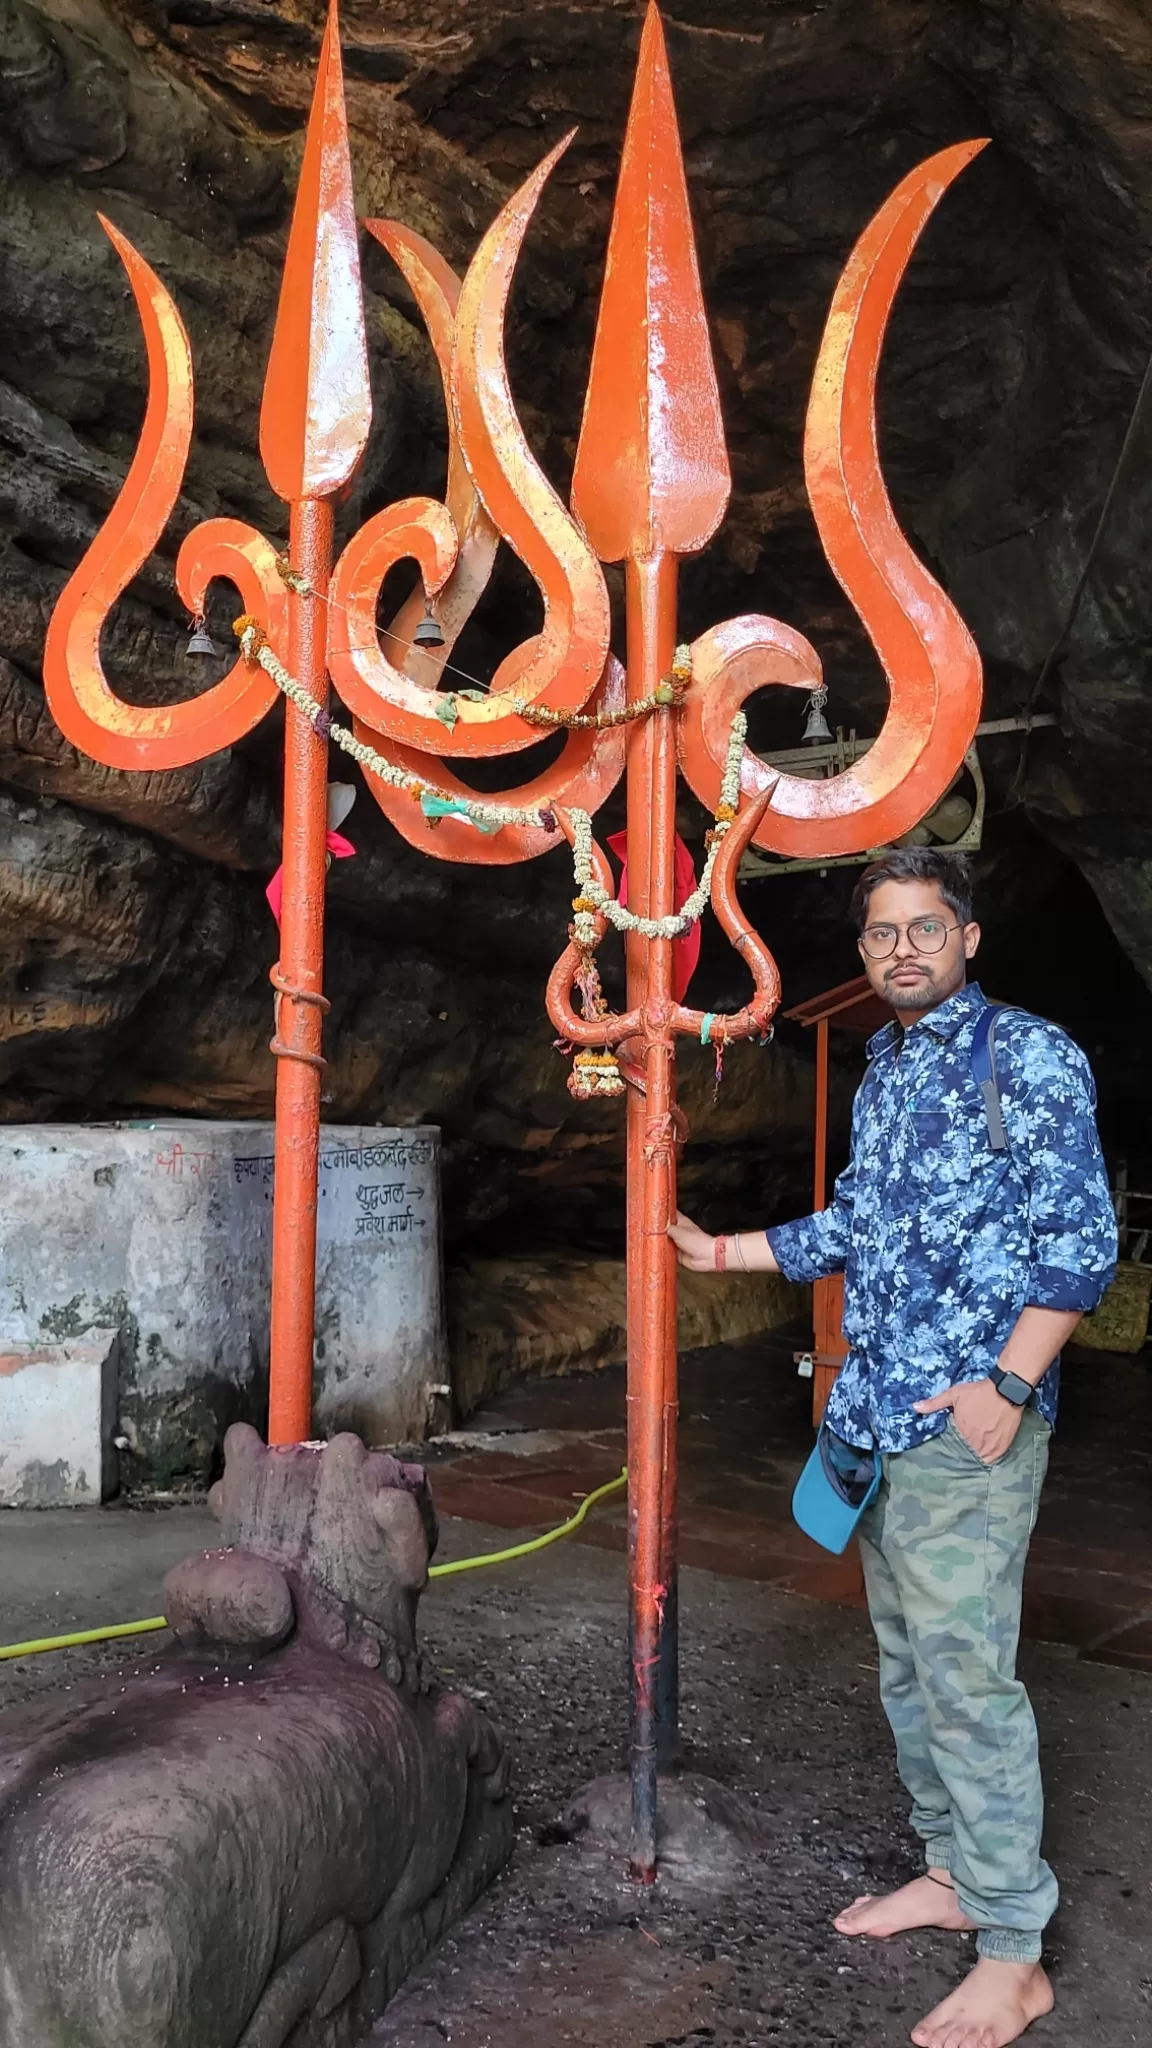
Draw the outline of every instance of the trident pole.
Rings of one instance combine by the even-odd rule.
[[[333,502],[354,475],[369,437],[371,398],[336,0],[331,0],[303,153],[261,411],[260,449],[269,484],[289,510],[290,541],[287,561],[255,528],[229,517],[202,521],[184,536],[176,564],[177,586],[190,609],[198,613],[215,578],[229,578],[253,623],[322,708],[327,700],[327,589],[333,554]],[[172,514],[185,470],[193,426],[192,352],[176,307],[159,278],[111,223],[104,222],[135,296],[148,350],[149,392],[144,427],[123,489],[55,606],[45,646],[45,682],[51,709],[70,741],[103,765],[155,774],[219,753],[253,730],[275,700],[275,688],[248,655],[211,688],[177,705],[135,706],[118,697],[102,669],[99,640],[106,615],[149,557]],[[320,1081],[327,792],[327,743],[291,703],[286,716],[281,957],[275,968],[276,1131],[270,1332],[269,1437],[274,1445],[308,1438],[311,1422]]]
[[[573,484],[573,506],[601,559],[626,562],[628,697],[634,701],[652,692],[673,666],[679,557],[704,547],[726,510],[731,483],[662,28],[654,5],[645,20],[608,249],[605,279]],[[674,1004],[671,939],[631,934],[627,938],[628,1009],[639,1013],[642,1034],[626,1048],[644,1070],[644,1095],[630,1093],[627,1115],[628,1419],[632,1708],[632,1872],[643,1883],[656,1876],[657,1770],[676,1758],[678,1713],[676,1522],[676,1267],[667,1229],[676,1209]],[[632,731],[628,742],[627,825],[631,906],[651,918],[673,912],[677,714],[667,707]]]
[[[630,1619],[633,1712],[631,1733],[632,1871],[639,1882],[652,1883],[656,1872],[657,1772],[676,1758],[678,1727],[677,1552],[675,1479],[678,1402],[676,1341],[677,1269],[667,1230],[676,1213],[675,1096],[675,1048],[672,1030],[672,942],[630,934],[626,942],[627,1005],[642,1015],[645,1094],[630,1089],[627,1108],[627,1271]],[[665,709],[632,730],[627,777],[628,862],[632,902],[641,915],[660,918],[673,910],[676,756],[671,712]],[[677,563],[666,554],[627,562],[627,691],[630,702],[649,696],[672,665],[676,627]]]
[[[261,412],[260,449],[272,488],[290,507],[289,556],[283,571],[289,593],[289,667],[314,700],[327,706],[328,586],[333,563],[334,499],[354,474],[368,439],[371,403],[355,212],[335,0],[331,2],[302,162]],[[286,708],[281,954],[271,974],[275,995],[276,1119],[270,1338],[269,1442],[274,1445],[305,1441],[311,1429],[323,1017],[329,1007],[323,993],[328,745],[294,703]]]
[[[284,879],[280,958],[272,972],[277,1023],[271,1047],[277,1058],[268,1442],[276,1446],[307,1440],[311,1427],[322,1054],[324,928],[327,808],[327,745],[296,705],[286,705],[283,838]],[[328,703],[325,596],[332,565],[333,512],[328,501],[304,501],[292,507],[289,557],[302,585],[290,594],[289,657],[291,669],[318,702]]]

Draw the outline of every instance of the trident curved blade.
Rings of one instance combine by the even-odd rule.
[[[451,365],[461,281],[434,246],[412,229],[393,220],[367,219],[363,225],[396,261],[416,299],[440,370],[448,419],[448,464],[445,502],[459,537],[459,552],[451,576],[437,596],[436,616],[444,641],[437,650],[413,645],[413,636],[423,616],[426,599],[422,585],[417,585],[390,623],[388,642],[396,667],[414,680],[434,690],[456,643],[490,580],[501,538],[487,514],[462,458],[450,396]]]
[[[538,734],[513,708],[519,697],[553,711],[580,710],[602,678],[611,636],[609,598],[600,563],[582,530],[558,497],[533,453],[515,412],[503,352],[504,315],[519,251],[546,179],[568,142],[558,144],[510,199],[480,242],[461,287],[455,323],[451,382],[452,405],[460,451],[490,520],[526,566],[545,602],[542,629],[503,657],[486,696],[456,699],[456,722],[450,727],[437,716],[435,694],[399,671],[380,648],[376,622],[380,588],[388,570],[409,549],[396,532],[385,533],[382,514],[347,546],[333,574],[329,663],[332,679],[349,710],[392,741],[446,757],[505,754],[531,746]],[[445,508],[421,499],[418,524],[434,540],[435,580],[424,574],[425,589],[438,593],[452,572],[459,541]]]
[[[336,0],[331,0],[303,157],[261,410],[259,449],[272,490],[285,502],[330,498],[352,477],[366,445],[371,421],[371,399],[350,155],[345,110]]]
[[[148,400],[139,442],[121,492],[56,603],[45,640],[43,670],[47,701],[58,726],[71,743],[102,764],[120,769],[161,771],[189,764],[233,744],[257,724],[276,699],[276,684],[241,658],[215,686],[181,703],[145,707],[122,700],[105,675],[99,644],[107,616],[154,549],[177,502],[193,431],[193,375],[187,335],[174,302],[151,267],[108,220],[98,217],[125,268],[143,328],[149,372]],[[213,576],[227,576],[238,588],[243,606],[263,617],[275,648],[286,648],[286,593],[275,569],[275,551],[265,539],[237,520],[204,521],[186,537],[177,562],[177,585],[190,610],[199,610]]]
[[[862,233],[837,286],[816,366],[805,435],[805,470],[813,514],[829,562],[872,641],[889,681],[890,705],[877,740],[857,762],[826,780],[780,773],[747,751],[740,785],[748,797],[772,784],[772,797],[753,844],[791,858],[845,855],[892,842],[917,823],[946,790],[961,766],[980,719],[982,681],[980,655],[956,608],[914,552],[897,523],[884,484],[877,447],[875,404],[880,357],[894,297],[925,224],[953,180],[985,145],[978,139],[942,150],[907,174]],[[681,733],[681,761],[686,778],[703,803],[717,801],[730,718],[752,692],[772,682],[814,689],[821,681],[820,661],[808,644],[775,621],[754,616],[712,629],[693,645],[694,684]]]
[[[713,537],[727,506],[731,485],[718,392],[700,280],[683,163],[661,22],[652,4],[645,22],[609,243],[605,278],[572,488],[572,506],[603,561],[697,552]]]
[[[413,847],[446,861],[488,865],[511,865],[554,851],[559,843],[557,832],[541,826],[506,824],[490,835],[480,834],[468,821],[451,817],[429,821],[411,795],[392,787],[365,765],[365,779],[386,816]],[[523,809],[579,808],[595,814],[611,794],[625,769],[626,727],[619,726],[596,730],[578,729],[567,733],[562,751],[552,765],[526,783],[503,792],[497,800]],[[476,792],[439,760],[431,769],[427,754],[387,741],[356,720],[355,733],[395,765],[433,783],[437,792],[468,797]],[[625,703],[625,673],[617,660],[609,654],[603,680],[593,704],[606,711],[619,711]]]

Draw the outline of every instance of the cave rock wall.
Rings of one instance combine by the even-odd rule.
[[[1152,343],[1152,21],[1123,0],[685,0],[666,21],[737,486],[723,533],[683,580],[684,632],[747,609],[774,611],[814,637],[828,666],[834,723],[875,727],[883,680],[821,559],[801,488],[800,437],[808,380],[828,299],[853,237],[909,165],[962,135],[992,137],[927,231],[893,319],[881,390],[883,461],[900,518],[960,603],[986,658],[991,714],[1053,709],[1059,727],[989,747],[994,936],[1005,964],[1066,944],[1070,902],[1080,965],[1052,982],[1055,1012],[1075,981],[1117,990],[1092,1051],[1124,1077],[1152,975],[1152,701],[1145,676],[1152,617],[1147,521],[1152,423],[1138,427],[1074,635],[1036,700],[1037,672],[1063,625]],[[277,721],[239,749],[180,772],[139,778],[93,767],[64,742],[46,713],[39,675],[44,629],[58,591],[117,494],[142,416],[143,352],[121,269],[95,218],[103,209],[161,272],[189,324],[196,364],[197,438],[173,528],[106,628],[104,658],[125,694],[156,703],[221,672],[189,661],[170,569],[179,538],[200,517],[231,513],[284,533],[255,452],[259,399],[322,17],[317,0],[0,0],[0,317],[0,1113],[9,1120],[118,1114],[268,1115],[273,1088],[267,978],[276,942],[261,890],[278,857]],[[360,852],[331,876],[327,1117],[442,1124],[450,1232],[481,1249],[493,1230],[606,1244],[619,1226],[620,1131],[613,1110],[572,1104],[542,1015],[541,984],[566,928],[569,882],[561,856],[495,876],[463,873],[412,854],[362,796],[351,827]],[[509,335],[513,385],[536,451],[564,489],[574,448],[640,16],[632,1],[344,0],[343,34],[359,208],[411,222],[461,267],[504,196],[569,125],[580,124],[524,253]],[[734,1055],[716,1108],[706,1061],[689,1062],[687,1187],[717,1203],[802,1201],[810,1098],[806,1047],[786,1032],[771,1052]],[[374,245],[364,255],[375,406],[373,439],[344,522],[443,481],[444,437],[438,382],[406,288]],[[841,920],[847,881],[836,877],[749,891],[796,998],[854,971]],[[513,564],[500,575],[460,661],[488,665],[525,632],[527,594]],[[710,941],[699,988],[716,1006],[744,997],[740,970]],[[220,591],[212,625],[226,641],[230,599]],[[789,736],[769,705],[761,739]],[[1118,1125],[1132,1112],[1126,1077],[1115,1100]]]

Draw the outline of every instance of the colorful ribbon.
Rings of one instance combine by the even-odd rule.
[[[420,807],[424,817],[434,824],[445,818],[458,818],[488,836],[500,829],[500,824],[481,819],[473,815],[470,806],[462,799],[439,796],[425,790],[420,797]]]
[[[284,870],[282,864],[274,874],[266,889],[267,900],[278,926],[281,922]],[[326,850],[333,859],[344,859],[354,856],[356,849],[342,834],[330,829],[326,835]]]

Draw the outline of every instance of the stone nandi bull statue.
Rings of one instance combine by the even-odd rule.
[[[166,1610],[178,1647],[147,1673],[105,1681],[78,1706],[75,1693],[0,1719],[0,2042],[7,2048],[350,2048],[423,1952],[494,1876],[511,1851],[512,1821],[503,1744],[493,1725],[462,1695],[439,1689],[424,1668],[415,1643],[416,1607],[437,1533],[425,1474],[342,1435],[327,1445],[270,1450],[242,1424],[227,1433],[225,1475],[210,1497],[226,1546],[188,1559],[167,1576]]]

